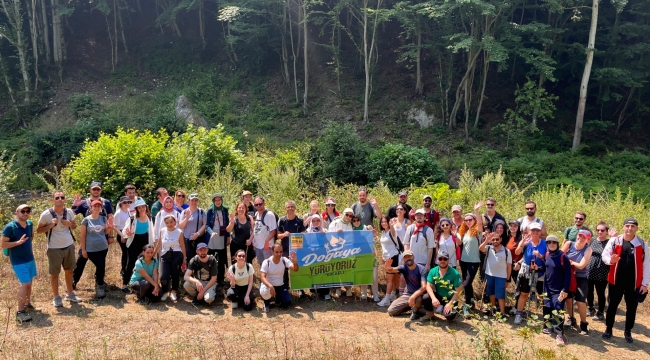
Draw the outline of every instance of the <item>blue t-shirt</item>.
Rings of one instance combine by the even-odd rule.
[[[93,219],[89,216],[82,219],[81,225],[86,227],[86,252],[93,252],[102,251],[108,249],[108,243],[105,235],[106,217],[100,215],[97,219]]]
[[[523,263],[530,265],[531,261],[535,258],[535,263],[540,269],[537,274],[543,274],[543,267],[545,262],[545,258],[547,250],[547,246],[545,240],[546,239],[540,239],[540,243],[535,247],[531,242],[526,245],[523,251]],[[541,257],[534,257],[533,253],[534,249],[538,251]]]
[[[425,271],[425,267],[417,263],[415,269],[411,270],[407,265],[399,265],[397,268],[398,272],[403,275],[406,283],[407,288],[405,294],[412,294],[419,290],[422,286],[422,282],[426,283],[427,279],[426,278],[427,274]]]
[[[34,260],[34,257],[32,249],[33,229],[33,224],[31,220],[27,220],[27,226],[24,228],[14,220],[7,224],[3,230],[2,236],[10,239],[9,242],[17,242],[23,235],[27,235],[30,238],[21,245],[9,249],[9,256],[11,265],[20,265]]]
[[[180,213],[182,213],[185,209],[189,208],[189,204],[184,204],[179,208],[175,202],[174,206],[174,210]]]
[[[91,203],[90,199],[86,199],[77,207],[72,209],[75,214],[81,214],[85,217],[91,215],[90,204]],[[102,215],[106,215],[113,214],[113,210],[111,202],[107,199],[103,199],[103,204]]]
[[[148,221],[142,222],[139,220],[137,220],[136,223],[135,234],[139,235],[147,233],[149,229],[149,225]]]
[[[148,266],[143,258],[138,258],[135,264],[134,270],[131,278],[130,283],[138,282],[139,281],[144,280],[144,278],[139,272],[139,270],[144,269],[149,276],[153,278],[154,270],[158,268],[158,261],[156,258],[152,258],[152,260]]]

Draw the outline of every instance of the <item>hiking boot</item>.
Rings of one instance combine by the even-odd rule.
[[[589,322],[580,322],[580,334],[583,335],[587,335],[589,334],[588,327]]]
[[[613,334],[612,333],[612,328],[606,328],[605,332],[602,334],[602,338],[606,339],[610,339],[611,338]]]
[[[60,295],[56,295],[53,299],[52,303],[54,307],[62,307],[63,305],[62,297]]]
[[[27,303],[25,306],[25,311],[33,311],[37,309],[31,304],[31,303]]]
[[[591,307],[593,308],[588,308],[586,315],[587,316],[593,316],[597,313],[596,312],[595,308]]]
[[[522,315],[519,313],[517,313],[514,320],[514,324],[516,325],[520,325],[522,322]]]
[[[556,337],[556,345],[560,347],[564,347],[565,345],[564,338],[563,340],[563,335],[559,334]]]
[[[69,302],[76,303],[82,302],[82,299],[79,298],[73,290],[70,294],[66,294],[65,299],[65,301]]]
[[[598,312],[598,313],[594,314],[596,315],[592,317],[592,320],[602,321],[605,320],[603,313]]]
[[[16,320],[21,323],[24,322],[28,322],[32,320],[32,317],[24,311],[18,311],[16,314]]]
[[[627,343],[633,343],[633,339],[630,330],[626,330],[624,333],[624,337]]]
[[[96,285],[95,288],[96,293],[96,297],[99,299],[102,299],[106,297],[105,289],[105,285]]]

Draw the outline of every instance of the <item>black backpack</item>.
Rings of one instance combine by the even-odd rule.
[[[92,212],[91,209],[91,203],[92,201],[90,197],[85,200],[87,208],[85,215],[84,213],[84,217],[90,216]],[[101,216],[103,216],[107,217],[108,215],[105,207],[106,199],[100,197],[99,201],[101,201],[102,205],[102,209],[100,213]],[[65,217],[65,212],[64,215]]]
[[[57,215],[53,207],[52,207],[48,209],[52,217],[52,219],[57,218]],[[66,218],[68,209],[64,207],[63,212],[62,220],[67,220]],[[49,244],[50,240],[52,231],[53,228],[48,231],[48,232],[46,236],[47,237],[47,241]],[[70,234],[76,243],[76,239],[70,227],[68,227],[70,232]]]
[[[269,211],[268,209],[265,209],[263,213],[261,215],[260,220],[262,224],[270,230],[270,228],[267,224],[266,225],[264,220],[266,216]],[[277,226],[279,219],[278,215],[274,212],[270,212],[274,215],[275,218],[276,228],[277,229]],[[274,239],[277,239],[277,231],[276,232],[276,236],[275,234]],[[258,214],[258,212],[255,213]],[[256,216],[253,217],[256,218]]]

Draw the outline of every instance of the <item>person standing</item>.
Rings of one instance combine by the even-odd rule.
[[[532,223],[536,223],[540,224],[541,228],[541,238],[546,238],[547,234],[546,228],[545,224],[543,220],[535,216],[537,208],[535,202],[528,200],[525,205],[526,216],[519,218],[518,221],[520,224],[520,229],[523,233],[527,233]]]
[[[464,220],[462,214],[462,207],[459,205],[453,205],[451,211],[452,209],[452,229],[456,231],[462,226]]]
[[[229,224],[226,229],[226,232],[231,233],[232,231],[232,239],[230,243],[230,248],[231,262],[235,264],[236,260],[235,255],[238,250],[244,250],[246,254],[246,262],[251,264],[255,257],[254,244],[253,246],[254,234],[254,220],[252,216],[247,214],[245,203],[241,202],[236,205],[236,212],[229,215]]]
[[[277,238],[276,243],[280,243],[283,248],[283,256],[288,258],[291,246],[291,239],[290,234],[295,233],[300,233],[305,232],[306,228],[302,219],[296,215],[296,205],[294,201],[290,200],[285,203],[286,215],[279,218],[277,228]],[[284,283],[289,284],[289,274],[287,269],[284,276]],[[304,298],[307,296],[304,290],[300,289],[299,294],[300,298]]]
[[[97,298],[102,299],[106,296],[106,285],[104,281],[106,266],[106,258],[108,251],[108,247],[112,240],[106,238],[106,229],[108,221],[106,217],[101,214],[103,203],[98,200],[94,200],[91,204],[91,214],[83,219],[81,223],[80,236],[80,251],[73,274],[73,288],[80,280],[88,260],[90,260],[95,266],[95,290]],[[128,284],[128,280],[124,284]]]
[[[577,238],[578,232],[581,230],[585,230],[589,232],[589,233],[593,235],[592,231],[584,225],[586,218],[586,213],[582,211],[576,211],[574,215],[574,225],[566,228],[564,232],[564,244],[568,241],[575,242]]]
[[[330,197],[331,198],[327,198],[326,203],[326,209],[321,215],[321,217],[323,221],[323,228],[328,229],[330,225],[336,218],[340,216],[340,215],[336,209],[336,204],[335,199]]]
[[[160,300],[165,301],[169,298],[172,301],[176,301],[179,288],[179,282],[182,266],[187,264],[185,253],[185,244],[183,235],[181,230],[177,228],[176,214],[168,214],[162,220],[166,228],[160,229],[155,246],[155,254],[160,254],[160,280],[163,290]]]
[[[570,292],[566,300],[567,310],[571,327],[576,328],[577,323],[574,315],[573,302],[575,299],[580,317],[580,333],[583,335],[588,335],[588,324],[586,314],[586,303],[588,287],[588,281],[587,277],[588,273],[587,265],[588,265],[592,254],[592,250],[589,244],[591,240],[591,232],[583,229],[579,231],[575,242],[567,241],[562,245],[562,250],[569,259],[571,264],[575,269],[575,276],[577,287],[575,292]]]
[[[259,196],[255,198],[254,203],[256,209],[254,220],[254,242],[256,255],[258,264],[261,266],[264,260],[271,256],[271,246],[273,245],[277,232],[277,223],[275,215],[272,211],[265,208],[265,201],[263,197]]]
[[[90,196],[84,200],[81,199],[81,195],[75,195],[73,204],[71,208],[75,214],[81,214],[84,218],[92,214],[91,203],[96,200],[101,202],[102,206],[100,214],[101,215],[106,217],[108,221],[108,225],[112,230],[113,226],[113,208],[110,200],[101,197],[102,191],[102,186],[101,182],[93,181],[90,186]],[[108,238],[113,238],[112,234],[108,233]]]
[[[403,245],[404,243],[405,250],[411,250],[414,256],[414,261],[418,264],[423,266],[425,274],[431,269],[431,259],[432,259],[435,247],[435,243],[434,232],[432,228],[425,223],[425,213],[423,209],[417,209],[415,215],[415,222],[407,227]]]
[[[17,307],[16,320],[21,323],[31,321],[32,317],[26,311],[35,309],[30,302],[31,297],[33,280],[37,275],[36,265],[32,247],[33,235],[33,223],[29,219],[31,212],[31,207],[26,204],[21,204],[16,208],[15,215],[15,219],[5,225],[2,234],[2,247],[5,255],[8,255],[13,270],[20,284],[20,286],[17,297]]]
[[[571,266],[570,261],[559,248],[559,239],[554,235],[549,235],[546,239],[546,244],[548,247],[548,252],[545,257],[543,265],[544,273],[544,285],[543,314],[546,322],[550,323],[550,328],[545,323],[543,333],[550,335],[555,335],[557,346],[564,346],[564,328],[561,324],[564,322],[563,315],[557,313],[565,309],[565,299],[568,297],[571,279]]]
[[[157,201],[152,204],[151,209],[151,214],[155,224],[155,222],[157,214],[163,207],[163,200],[169,196],[168,191],[163,187],[161,187],[156,190],[156,193]]]
[[[181,214],[184,210],[188,208],[190,206],[186,203],[186,199],[187,193],[183,190],[179,189],[175,191],[174,203],[174,210]]]
[[[209,237],[208,244],[208,254],[213,255],[218,261],[217,287],[221,287],[225,285],[225,275],[228,261],[227,258],[227,248],[230,243],[230,233],[226,230],[229,224],[229,210],[227,206],[223,205],[223,195],[217,193],[212,196],[212,204],[207,211],[207,215],[206,231]]]
[[[506,291],[507,279],[511,276],[512,262],[512,256],[510,252],[506,247],[502,245],[501,237],[495,232],[489,234],[479,248],[481,252],[486,254],[485,260],[486,287],[485,292],[489,298],[491,309],[495,308],[498,301],[499,311],[502,316],[506,314],[505,309]]]
[[[538,296],[543,293],[543,281],[545,257],[547,252],[547,248],[545,240],[541,238],[542,226],[539,222],[531,222],[529,226],[530,233],[528,237],[520,242],[515,251],[516,255],[523,255],[519,270],[517,281],[516,290],[519,296],[516,308],[516,315],[514,320],[514,324],[519,325],[522,321],[522,316],[526,303],[533,288]]]
[[[131,278],[136,261],[141,254],[143,247],[148,244],[153,246],[155,242],[155,237],[153,223],[150,218],[147,205],[144,200],[140,199],[135,202],[135,211],[134,216],[129,218],[125,225],[123,233],[127,236],[126,243],[127,251],[128,255],[126,268],[122,278],[122,282],[123,286],[122,291],[128,293],[128,285]]]
[[[72,232],[77,226],[74,212],[70,209],[65,208],[65,196],[63,191],[55,190],[52,195],[53,207],[46,210],[40,215],[38,224],[37,233],[45,233],[47,242],[47,254],[49,265],[49,273],[51,277],[51,285],[53,293],[53,306],[58,307],[63,306],[63,300],[59,293],[59,276],[63,266],[66,289],[65,301],[77,303],[81,301],[75,293],[72,287],[73,278],[72,274],[75,266],[75,254],[74,237]]]
[[[496,231],[496,226],[498,222],[501,222],[504,226],[503,230],[505,230],[505,218],[500,214],[496,210],[497,203],[495,197],[488,197],[485,202],[486,212],[482,216],[482,226],[483,237],[485,238],[488,234]],[[482,252],[478,255],[480,255],[480,267],[481,271],[479,273],[481,281],[485,281],[485,268],[484,263],[486,254]],[[487,298],[482,299],[486,302]],[[488,296],[485,293],[484,296]]]
[[[605,248],[602,255],[603,261],[610,266],[608,277],[609,287],[609,303],[606,314],[606,329],[602,336],[607,339],[613,337],[613,327],[618,306],[624,297],[626,305],[626,315],[624,337],[629,344],[633,342],[631,331],[635,324],[636,315],[639,298],[643,299],[647,295],[650,276],[650,254],[647,243],[636,235],[638,228],[638,221],[634,218],[626,218],[623,223],[624,234],[610,239]]]
[[[130,212],[129,208],[131,204],[131,200],[126,196],[122,196],[119,200],[117,206],[117,210],[114,215],[113,229],[116,231],[117,235],[116,242],[119,244],[121,252],[120,272],[120,276],[124,276],[128,262],[128,250],[126,243],[128,237],[124,232],[125,227],[127,222],[130,218]],[[123,287],[122,291],[126,294],[130,293],[132,291],[127,287]]]
[[[303,220],[303,224],[306,229],[310,225],[312,217],[318,215],[320,219],[319,213],[320,215],[319,202],[316,200],[312,200],[310,203],[310,208],[308,213],[304,214],[302,218]]]
[[[480,262],[479,248],[481,241],[482,218],[479,211],[483,204],[481,200],[474,205],[474,213],[466,213],[464,216],[464,221],[458,232],[462,242],[462,247],[460,263],[461,269],[461,273],[463,280],[463,286],[465,298],[465,305],[463,309],[464,316],[470,316],[469,310],[474,304],[474,299],[473,282],[476,275],[479,270]]]
[[[398,216],[397,209],[398,206],[400,206],[405,209],[406,209],[406,214],[409,214],[412,208],[411,206],[407,204],[408,198],[407,193],[408,192],[402,191],[398,193],[398,203],[393,205],[388,209],[387,214],[390,219],[394,218]]]
[[[597,235],[597,239],[591,241],[592,256],[588,265],[588,286],[587,301],[588,307],[587,316],[593,316],[592,320],[597,320],[601,321],[605,319],[604,312],[607,298],[605,293],[608,284],[607,279],[609,270],[609,266],[605,264],[602,258],[602,254],[606,246],[609,239],[616,236],[616,228],[610,229],[606,222],[600,221],[596,227]],[[596,311],[594,304],[594,291],[598,297],[598,311]]]
[[[137,190],[134,184],[128,184],[127,186],[126,184],[124,191],[124,195],[128,197],[131,201],[130,211],[132,214],[136,211],[135,210],[136,205],[134,204],[140,200],[144,200],[141,197],[137,196]]]
[[[439,251],[445,250],[449,255],[448,264],[455,268],[459,264],[458,255],[460,251],[461,240],[456,231],[457,230],[452,230],[452,220],[448,218],[442,218],[438,225],[438,232],[437,246]]]
[[[434,228],[436,224],[438,224],[440,220],[440,214],[438,211],[431,208],[432,204],[432,197],[429,195],[424,195],[422,202],[423,206],[422,211],[423,209],[425,217],[424,220],[425,224],[431,228]],[[412,209],[409,215],[411,218],[411,220],[415,220],[415,209]]]
[[[206,215],[204,210],[198,207],[199,200],[198,198],[198,194],[189,194],[189,207],[182,211],[179,226],[179,227],[183,232],[185,240],[186,258],[188,262],[196,255],[196,250],[199,243],[205,243],[204,239],[204,235],[206,231]]]
[[[356,202],[350,207],[353,211],[355,216],[359,218],[363,226],[372,226],[374,218],[381,218],[382,214],[375,199],[371,196],[368,200],[367,193],[367,189],[363,187],[358,189],[358,202]]]
[[[255,209],[254,205],[252,201],[253,197],[253,195],[250,191],[246,190],[244,190],[241,196],[241,200],[244,204],[246,208],[248,215],[253,216],[255,215]]]

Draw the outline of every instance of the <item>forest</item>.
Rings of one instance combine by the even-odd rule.
[[[178,95],[186,95],[211,127],[222,123],[242,147],[304,147],[323,136],[325,125],[310,129],[303,124],[347,123],[369,147],[379,148],[393,142],[426,149],[439,160],[449,179],[465,164],[478,174],[502,168],[512,182],[578,186],[593,192],[619,185],[626,194],[629,188],[644,198],[650,191],[644,181],[650,175],[640,164],[648,163],[645,120],[649,117],[647,81],[650,69],[650,2],[641,0],[576,1],[572,0],[437,0],[429,1],[343,0],[339,1],[285,0],[212,1],[208,0],[0,0],[0,81],[2,146],[30,179],[19,186],[43,187],[33,175],[42,169],[59,170],[78,154],[86,139],[95,140],[103,133],[115,133],[119,127],[184,133],[186,127],[173,120],[173,102]],[[405,114],[416,106],[424,106],[433,126],[422,129]],[[125,99],[102,100],[96,88],[120,87]],[[369,181],[365,176],[335,178],[339,183]],[[48,128],[43,121],[70,124],[73,129]],[[613,166],[621,169],[614,178],[603,175]],[[545,167],[530,171],[530,161]],[[95,86],[86,90],[78,84],[91,82]]]

